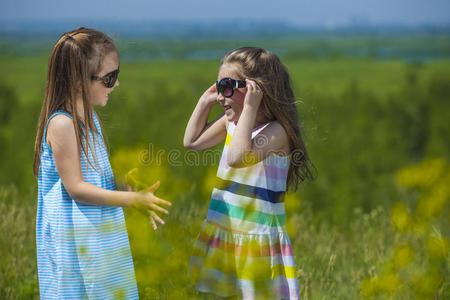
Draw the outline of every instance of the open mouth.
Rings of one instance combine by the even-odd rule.
[[[229,110],[230,108],[231,110],[231,106],[227,105],[225,106],[224,107],[225,111]]]

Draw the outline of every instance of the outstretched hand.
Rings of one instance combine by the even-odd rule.
[[[158,181],[150,187],[143,191],[136,194],[138,194],[135,200],[131,206],[132,207],[137,209],[148,217],[151,223],[154,230],[158,229],[157,228],[157,223],[165,224],[164,220],[158,216],[157,212],[161,213],[168,214],[167,210],[160,206],[171,206],[171,203],[158,197],[153,194],[159,187],[161,181]]]
[[[156,212],[161,212],[168,215],[168,211],[159,205],[171,206],[171,203],[158,197],[153,194],[158,189],[160,185],[160,181],[158,181],[150,187],[145,188],[145,185],[136,178],[139,169],[135,168],[128,172],[127,177],[127,184],[130,191],[130,186],[142,191],[135,192],[135,196],[130,206],[137,209],[148,217],[151,223],[154,230],[158,229],[157,228],[157,222],[163,225],[165,222],[158,216]]]
[[[165,224],[164,220],[162,219],[156,214],[157,212],[166,214],[170,213],[160,205],[169,206],[173,205],[168,201],[164,200],[155,196],[154,192],[158,189],[160,184],[159,179],[157,182],[147,189],[141,193],[142,197],[140,201],[137,201],[138,203],[136,207],[146,215],[147,215],[152,225],[154,230],[158,229],[157,222],[163,225]]]

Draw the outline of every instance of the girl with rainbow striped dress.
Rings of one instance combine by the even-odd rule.
[[[298,114],[288,72],[277,56],[263,48],[243,47],[230,52],[221,60],[217,81],[200,98],[188,122],[184,138],[185,147],[195,150],[207,149],[225,141],[208,212],[194,246],[188,273],[195,282],[197,291],[213,294],[220,298],[237,297],[245,299],[299,299],[299,288],[291,243],[285,227],[286,221],[283,199],[287,188],[296,189],[299,183],[306,179],[312,179],[313,166],[309,159],[300,133]],[[207,120],[213,105],[218,103],[224,107],[224,113],[207,125]]]

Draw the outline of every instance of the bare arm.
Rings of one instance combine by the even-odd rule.
[[[207,124],[208,117],[212,107],[217,103],[217,92],[214,84],[200,97],[200,98],[188,122],[185,132],[183,143],[186,148],[194,150],[203,150],[212,147],[225,140],[226,136],[226,131],[227,121],[224,114],[221,115],[213,121]]]
[[[133,207],[140,208],[145,207],[144,211],[148,214],[154,227],[157,225],[151,220],[156,218],[160,223],[164,223],[155,213],[155,211],[166,213],[168,211],[158,205],[171,205],[170,203],[155,196],[153,192],[156,190],[159,184],[153,186],[152,189],[145,193],[130,192],[124,191],[113,191],[104,189],[91,184],[84,181],[82,175],[79,154],[80,149],[78,148],[75,131],[72,121],[69,117],[62,115],[57,115],[49,122],[47,134],[47,142],[52,149],[55,161],[55,164],[64,186],[72,199],[83,203],[101,206],[110,206]]]

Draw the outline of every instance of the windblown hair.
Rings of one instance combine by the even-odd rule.
[[[303,141],[299,125],[299,117],[294,94],[291,85],[290,76],[286,68],[277,56],[271,52],[261,48],[253,47],[243,47],[234,50],[225,55],[220,62],[220,66],[225,65],[231,66],[241,80],[248,79],[255,81],[263,91],[263,97],[259,108],[266,122],[277,121],[283,126],[289,138],[291,157],[287,181],[287,188],[291,190],[296,190],[299,184],[306,179],[312,180],[315,176],[313,173],[316,169],[310,160]]]
[[[95,152],[89,138],[89,131],[97,133],[94,121],[94,111],[90,101],[89,87],[92,75],[97,75],[101,70],[104,57],[109,53],[114,52],[119,55],[117,50],[111,38],[102,32],[88,28],[81,27],[77,29],[63,34],[55,44],[49,58],[46,89],[45,96],[38,123],[34,155],[34,163],[33,168],[35,176],[39,175],[40,155],[44,132],[45,127],[50,116],[57,110],[63,110],[68,112],[72,115],[78,146],[85,155],[90,165],[93,166],[89,158],[89,152],[91,149],[95,159]],[[83,101],[83,121],[80,120],[76,102],[77,97],[81,97]]]

